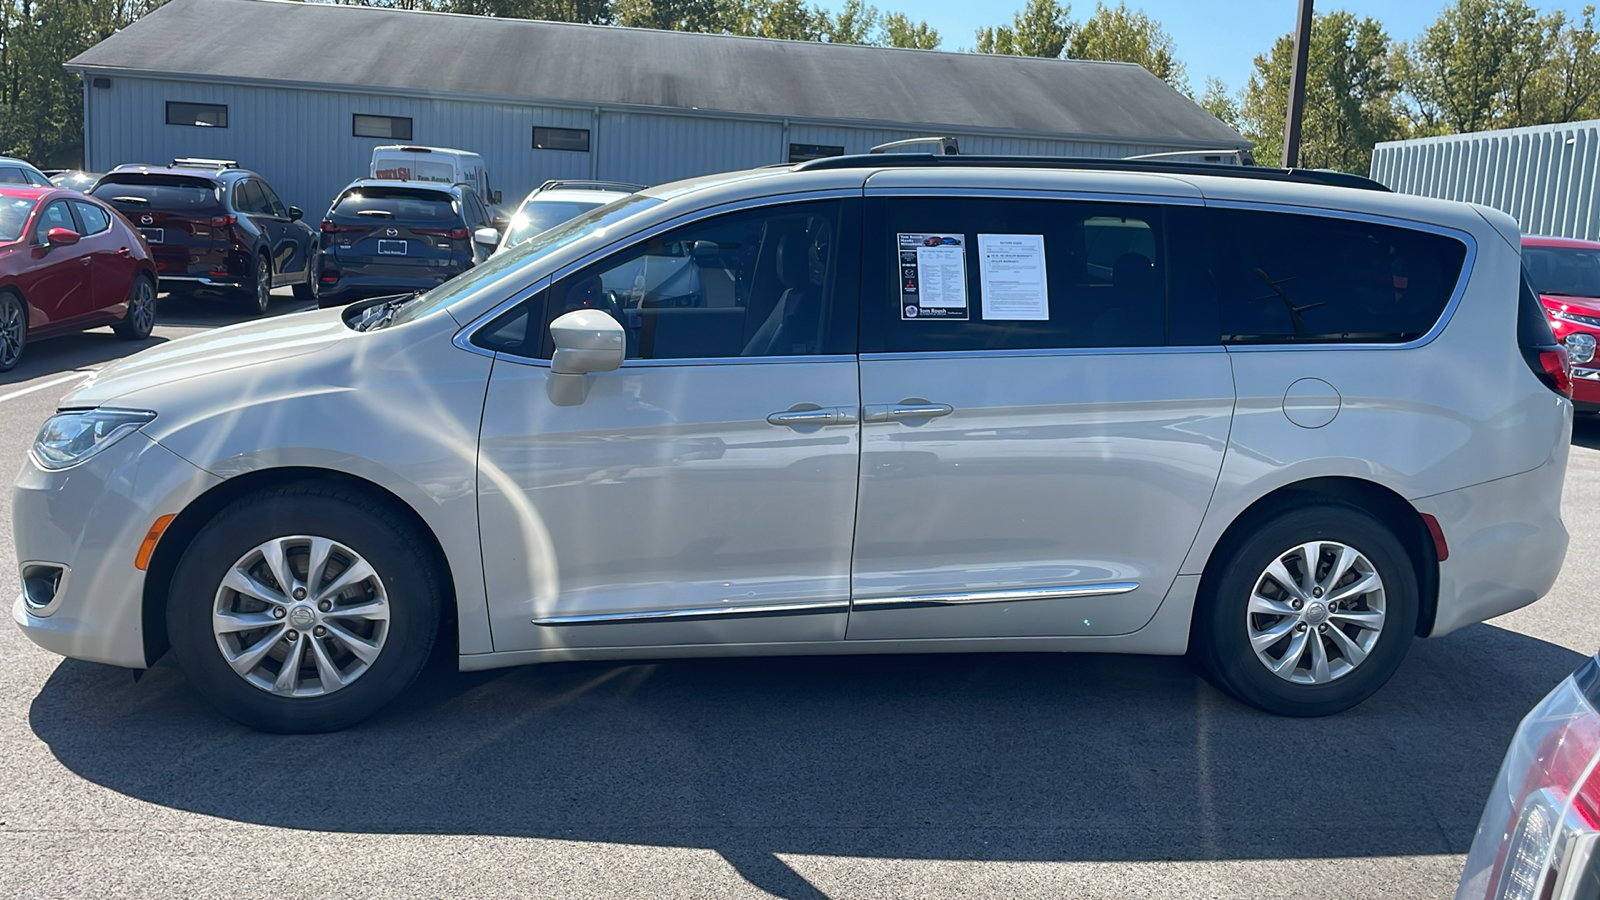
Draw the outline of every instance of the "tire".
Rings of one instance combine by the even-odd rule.
[[[27,343],[27,307],[15,293],[0,291],[0,372],[11,371],[21,359]]]
[[[1315,500],[1269,517],[1229,547],[1224,565],[1203,585],[1191,635],[1191,659],[1209,680],[1244,703],[1283,716],[1322,716],[1344,711],[1367,699],[1388,681],[1405,657],[1415,630],[1418,606],[1417,576],[1407,552],[1390,530],[1366,512],[1342,503]],[[1317,581],[1306,580],[1303,547],[1315,546]],[[1358,580],[1369,585],[1365,592],[1346,593]],[[1348,567],[1334,578],[1334,566],[1348,560]],[[1285,580],[1272,575],[1273,567],[1281,567]],[[1293,590],[1280,582],[1284,580],[1298,582]],[[1252,637],[1263,642],[1259,656]]]
[[[177,564],[167,604],[167,626],[174,656],[196,690],[224,714],[254,729],[278,733],[320,733],[346,728],[378,712],[414,681],[428,657],[437,632],[443,583],[421,538],[395,522],[393,512],[358,492],[335,486],[301,484],[244,497],[225,508],[198,533]],[[314,592],[296,597],[309,583],[311,557],[320,541],[329,541],[321,586],[330,592],[354,570],[353,583],[329,594],[333,605],[324,608]],[[280,547],[291,589],[274,592],[268,554]],[[238,571],[246,571],[257,581],[240,593]],[[283,668],[290,657],[300,662],[288,675]]]
[[[256,259],[252,286],[243,290],[240,295],[248,314],[254,316],[264,316],[269,311],[272,273],[270,263],[266,255],[258,255]]]
[[[124,340],[142,340],[148,338],[153,330],[156,312],[156,290],[150,278],[144,274],[137,275],[129,292],[128,309],[123,320],[113,325],[113,331],[118,338]]]
[[[314,303],[317,299],[317,280],[319,273],[318,256],[313,254],[308,256],[305,268],[306,278],[304,282],[293,286],[293,296],[299,303]]]

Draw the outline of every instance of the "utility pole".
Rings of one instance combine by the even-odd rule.
[[[1313,0],[1299,0],[1299,13],[1295,36],[1293,59],[1282,160],[1283,168],[1293,168],[1298,167],[1301,132],[1304,112],[1305,88],[1313,15]]]

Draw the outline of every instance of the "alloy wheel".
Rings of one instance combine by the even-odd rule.
[[[144,278],[136,279],[129,315],[129,319],[136,333],[146,337],[153,329],[155,314],[155,292],[150,283]]]
[[[0,369],[8,369],[16,364],[20,356],[25,336],[26,327],[22,311],[18,303],[14,301],[7,302],[0,297]]]
[[[268,311],[270,303],[271,281],[271,270],[265,258],[260,258],[257,265],[256,301],[259,312],[264,313]]]
[[[1259,662],[1280,678],[1298,684],[1325,684],[1349,674],[1366,659],[1381,636],[1386,615],[1385,590],[1381,575],[1362,552],[1337,541],[1311,541],[1280,554],[1258,578],[1247,605],[1246,622],[1250,643]]]
[[[381,579],[373,567],[351,548],[322,536],[294,535],[266,541],[239,558],[225,575],[214,599],[211,622],[217,645],[230,668],[247,682],[274,695],[299,698],[322,696],[340,690],[365,674],[381,654],[389,633],[390,603]]]

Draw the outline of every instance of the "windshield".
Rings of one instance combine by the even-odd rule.
[[[539,233],[597,207],[604,205],[604,201],[581,202],[577,201],[542,201],[534,200],[525,203],[519,211],[513,216],[505,237],[503,247],[508,248],[517,246]]]
[[[92,189],[91,195],[120,205],[132,205],[142,208],[177,210],[209,209],[219,205],[216,184],[208,180],[182,176],[180,175],[109,175]]]
[[[442,192],[423,189],[369,186],[356,189],[340,198],[332,212],[335,217],[351,217],[362,216],[399,219],[409,221],[426,221],[451,222],[458,218],[452,197]]]
[[[23,235],[27,220],[37,200],[31,199],[8,197],[0,197],[0,243],[16,241]]]
[[[417,297],[396,313],[392,322],[398,324],[417,319],[451,304],[504,274],[521,268],[535,260],[590,235],[604,231],[614,225],[664,201],[640,194],[635,194],[589,211],[555,227],[539,233],[519,246],[493,256],[487,261]]]
[[[1600,298],[1600,250],[1581,248],[1547,247],[1524,247],[1523,260],[1534,289],[1540,294]]]

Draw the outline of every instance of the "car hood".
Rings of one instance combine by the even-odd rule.
[[[100,406],[146,389],[204,377],[323,350],[356,334],[341,319],[342,308],[286,315],[234,325],[183,338],[154,347],[99,370],[58,404],[62,408]]]

